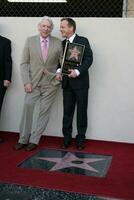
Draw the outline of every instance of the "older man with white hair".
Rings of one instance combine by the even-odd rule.
[[[44,16],[40,21],[38,25],[39,34],[28,38],[26,41],[23,53],[21,64],[21,73],[24,86],[25,94],[26,92],[24,103],[24,107],[21,121],[20,126],[20,135],[18,143],[14,147],[15,150],[19,150],[25,148],[28,152],[34,149],[38,146],[41,136],[47,125],[49,117],[50,109],[56,95],[56,93],[59,87],[60,82],[55,79],[55,75],[56,69],[61,57],[62,53],[62,46],[61,41],[57,38],[50,35],[53,29],[53,23],[50,17]],[[40,110],[34,129],[32,129],[32,125],[33,119],[34,109],[37,102],[39,102],[39,106]]]

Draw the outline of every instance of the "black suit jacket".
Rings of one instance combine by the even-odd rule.
[[[79,70],[80,74],[78,77],[74,78],[69,78],[69,77],[65,75],[63,76],[62,87],[64,90],[68,85],[68,84],[74,89],[78,89],[89,88],[89,75],[88,70],[91,65],[93,61],[93,55],[88,39],[84,37],[80,36],[77,35],[77,33],[73,41],[75,43],[76,43],[80,44],[85,45],[85,51],[84,49],[83,59],[81,65],[76,68]],[[65,39],[63,42],[63,49],[64,49],[66,41]]]
[[[11,81],[12,67],[11,49],[11,41],[8,39],[4,37],[0,36],[0,81],[7,80]]]

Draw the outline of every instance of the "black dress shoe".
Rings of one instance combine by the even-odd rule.
[[[31,151],[37,148],[38,145],[33,143],[29,143],[26,148],[27,151]]]
[[[3,143],[4,141],[4,140],[1,136],[0,138],[0,143]]]
[[[68,136],[69,135],[65,136],[64,135],[63,142],[63,143],[61,147],[62,149],[66,149],[70,146],[71,142],[71,138],[72,139],[70,135]]]
[[[86,147],[85,146],[84,142],[81,142],[76,145],[78,150],[82,150]]]
[[[21,149],[25,148],[26,144],[18,143],[12,148],[17,151],[17,150],[21,150]]]
[[[66,149],[70,146],[70,142],[68,143],[63,143],[62,148],[62,149]]]

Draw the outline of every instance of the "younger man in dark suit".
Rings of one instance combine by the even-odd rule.
[[[12,67],[11,49],[11,41],[8,39],[4,37],[0,36],[0,113],[1,111],[2,105],[4,97],[6,90],[9,86],[11,81]],[[3,142],[3,138],[1,136],[0,139],[0,143]]]
[[[91,65],[93,60],[93,56],[88,39],[84,37],[80,36],[79,36],[75,33],[76,29],[76,25],[75,21],[71,18],[62,18],[61,20],[60,29],[62,36],[63,37],[67,39],[63,41],[63,49],[65,48],[66,40],[70,40],[68,41],[72,43],[72,42],[80,44],[85,46],[82,63],[76,68],[78,69],[71,69],[69,74],[67,75],[61,75],[61,71],[60,67],[57,71],[57,74],[56,79],[58,80],[62,80],[63,96],[63,133],[64,137],[63,148],[67,148],[70,144],[72,136],[72,124],[75,107],[76,103],[77,105],[77,129],[78,133],[76,137],[76,145],[78,150],[82,150],[85,146],[84,142],[85,140],[85,136],[87,128],[87,115],[88,97],[89,81],[89,77],[88,70]]]

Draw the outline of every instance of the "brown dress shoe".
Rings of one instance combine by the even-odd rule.
[[[37,148],[38,145],[33,143],[29,143],[26,148],[27,151],[31,151]]]
[[[12,149],[16,150],[20,150],[24,148],[25,148],[26,144],[18,143],[14,146],[14,148]]]
[[[4,140],[1,136],[0,138],[0,143],[3,143],[4,141]]]

